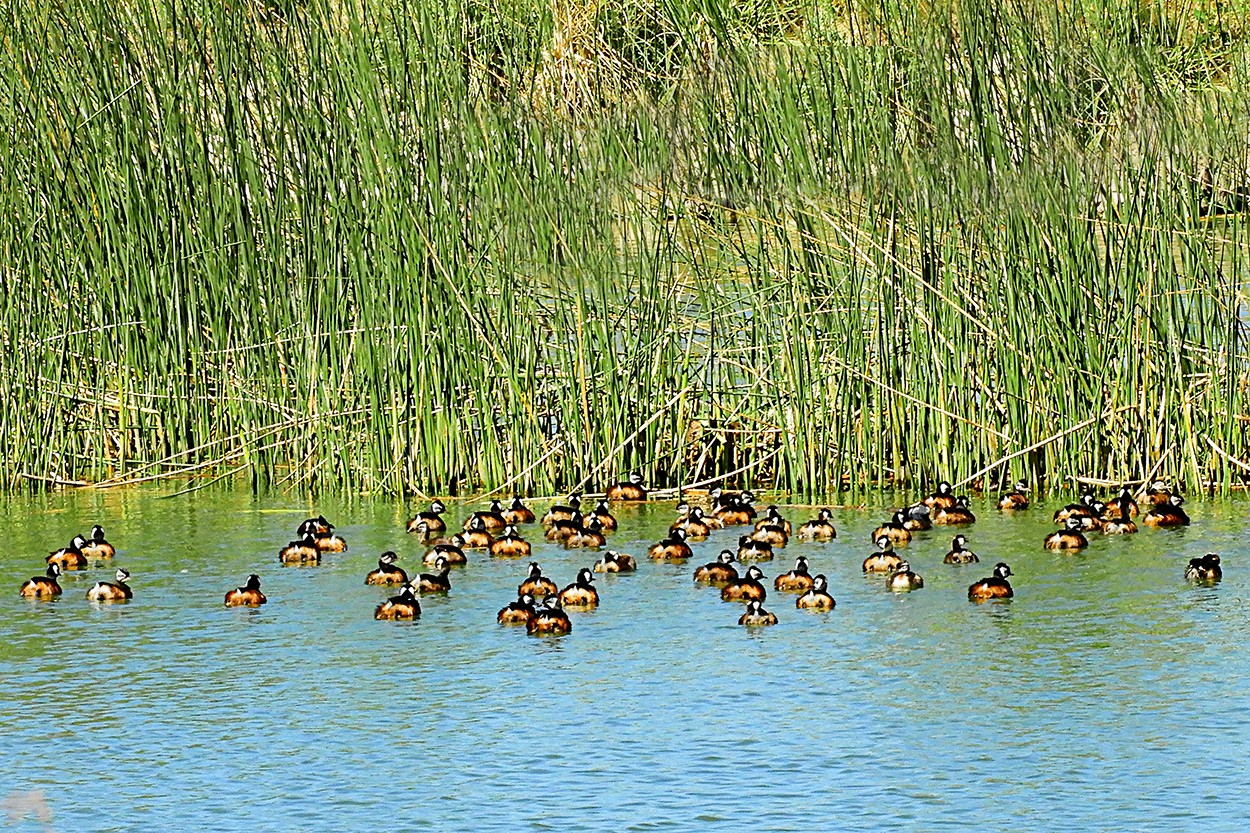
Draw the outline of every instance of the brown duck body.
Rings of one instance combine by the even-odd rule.
[[[824,575],[817,575],[814,579],[813,587],[806,593],[796,599],[796,608],[821,612],[833,610],[836,605],[836,601],[827,591],[827,580]]]
[[[539,565],[535,562],[531,562],[528,576],[518,587],[518,596],[530,595],[535,598],[541,598],[559,593],[559,588],[552,580],[542,575]]]
[[[89,560],[82,549],[88,543],[82,536],[78,534],[68,546],[51,552],[45,559],[46,564],[50,565],[55,564],[64,572],[87,569],[89,565]]]
[[[504,558],[525,557],[530,556],[532,549],[531,544],[518,535],[515,525],[505,527],[503,535],[495,539],[490,546],[489,551],[492,557]]]
[[[669,537],[658,542],[651,547],[648,552],[649,559],[664,561],[683,561],[693,556],[692,550],[686,542],[685,533],[680,530],[672,532]]]
[[[733,551],[725,550],[720,553],[716,561],[705,564],[696,569],[693,575],[693,581],[716,586],[722,586],[738,581],[741,577],[732,563],[735,559]]]
[[[1014,595],[1013,590],[1007,579],[1011,575],[1010,568],[1004,563],[1000,562],[995,567],[994,574],[971,585],[968,591],[968,596],[971,601],[982,601],[992,599],[1010,598]]]
[[[243,606],[256,607],[267,603],[267,597],[260,591],[260,578],[256,575],[251,575],[245,585],[225,593],[225,606]]]
[[[57,580],[62,571],[57,563],[53,562],[48,564],[46,575],[32,577],[19,588],[19,596],[24,598],[51,599],[62,595],[62,589]]]
[[[375,586],[403,586],[408,584],[408,577],[405,571],[401,568],[394,566],[398,557],[393,551],[388,551],[379,556],[378,568],[368,573],[365,579],[365,584]]]
[[[537,608],[535,614],[527,624],[527,632],[532,635],[563,635],[571,632],[572,628],[571,621],[565,612],[556,604],[554,599],[549,599],[547,604]]]
[[[609,550],[593,567],[595,572],[604,573],[627,573],[636,571],[637,567],[636,560],[630,555]]]
[[[98,602],[125,602],[133,599],[133,592],[127,583],[130,577],[129,572],[123,569],[118,569],[115,575],[116,583],[98,582],[87,591],[86,597],[89,601]]]
[[[523,595],[500,610],[497,615],[497,622],[502,625],[528,625],[535,615],[536,610],[531,596]]]
[[[1185,571],[1186,580],[1197,583],[1214,583],[1222,580],[1222,571],[1219,554],[1208,553],[1202,557],[1190,560]]]
[[[1156,528],[1174,528],[1190,524],[1189,516],[1180,508],[1184,500],[1178,495],[1171,495],[1166,502],[1157,504],[1153,509],[1144,516],[1143,523],[1148,526]]]
[[[822,507],[816,518],[801,525],[798,531],[798,537],[802,540],[827,541],[836,538],[836,529],[831,519],[832,515],[831,510]]]
[[[1069,517],[1067,521],[1067,528],[1048,535],[1044,540],[1044,548],[1054,550],[1074,550],[1088,547],[1088,541],[1080,530],[1081,519],[1076,517]]]
[[[515,526],[516,525],[532,523],[536,520],[535,514],[532,510],[525,506],[520,497],[514,497],[513,502],[510,507],[504,510],[502,514],[506,522]]]
[[[642,475],[636,472],[630,475],[628,481],[615,484],[606,489],[606,500],[614,502],[630,502],[645,501],[647,497],[647,491],[642,484],[643,480]]]
[[[592,584],[593,574],[591,570],[583,568],[579,573],[575,582],[568,585],[560,592],[558,598],[562,607],[568,607],[589,609],[599,606],[599,594]]]
[[[111,559],[115,554],[115,549],[105,538],[103,528],[96,524],[92,529],[92,537],[81,547],[81,551],[88,559]]]
[[[796,561],[795,568],[789,572],[776,576],[774,580],[774,589],[783,592],[792,592],[805,593],[814,586],[814,578],[810,575],[808,562],[805,557],[800,556]]]
[[[756,601],[763,602],[766,598],[766,589],[760,580],[763,576],[759,568],[753,565],[748,570],[745,576],[724,586],[721,592],[721,597],[723,601],[744,602]]]
[[[416,589],[411,584],[405,583],[400,593],[386,600],[375,609],[375,620],[410,620],[418,618],[421,612],[419,602],[416,596]]]
[[[739,617],[738,624],[744,626],[758,627],[776,625],[778,622],[776,615],[764,609],[761,602],[752,600],[754,601],[749,602],[747,610]]]
[[[897,511],[891,521],[876,528],[870,539],[875,542],[882,537],[888,538],[895,545],[910,543],[913,534],[905,527],[905,517],[903,513]]]
[[[321,552],[316,545],[316,539],[312,533],[307,533],[301,540],[293,541],[281,549],[278,555],[279,562],[286,565],[308,565],[315,566],[321,562]]]

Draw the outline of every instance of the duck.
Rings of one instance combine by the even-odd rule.
[[[1081,531],[1098,531],[1102,529],[1103,523],[1102,516],[1106,508],[1106,505],[1095,500],[1090,506],[1090,510],[1089,514],[1079,514],[1071,516],[1079,521]]]
[[[502,625],[528,625],[536,613],[533,597],[528,594],[520,594],[518,599],[510,603],[499,611],[497,615],[497,622]]]
[[[754,496],[749,492],[743,492],[734,502],[722,506],[713,512],[713,516],[725,526],[750,524],[756,517],[756,513],[752,503]]]
[[[1014,485],[1013,491],[1003,494],[1000,498],[997,507],[1000,511],[1016,511],[1027,509],[1030,504],[1027,494],[1029,490],[1027,482],[1019,479]]]
[[[394,566],[399,557],[394,551],[386,551],[379,556],[377,569],[370,572],[366,575],[364,584],[376,586],[402,586],[408,584],[409,579],[405,571],[401,568]]]
[[[726,585],[722,588],[721,595],[722,600],[739,602],[764,601],[766,597],[766,589],[760,580],[765,577],[758,566],[751,565],[743,577]]]
[[[1159,480],[1155,480],[1146,491],[1145,496],[1148,502],[1155,506],[1157,506],[1168,502],[1172,496],[1172,491],[1165,481]]]
[[[888,535],[882,535],[877,537],[876,541],[879,551],[868,556],[862,563],[862,571],[866,573],[891,573],[902,563],[902,558],[893,552],[893,542]]]
[[[444,543],[436,543],[424,555],[422,561],[425,565],[436,565],[440,558],[450,565],[462,565],[467,564],[467,557],[462,546],[464,542],[462,535],[457,534],[452,536]]]
[[[570,619],[560,607],[559,601],[553,596],[549,596],[544,601],[542,605],[536,609],[534,615],[527,624],[527,633],[534,635],[563,635],[571,632],[572,626]]]
[[[686,533],[688,539],[697,540],[705,539],[713,527],[707,522],[711,519],[706,517],[700,507],[692,507],[681,517],[670,526],[670,533],[680,530]]]
[[[56,564],[64,572],[86,569],[89,565],[89,561],[82,549],[87,543],[84,537],[77,534],[69,545],[50,553],[45,559],[46,564]]]
[[[732,550],[726,549],[721,551],[716,560],[698,567],[693,574],[693,581],[718,586],[738,581],[740,576],[736,569],[732,565],[736,559]]]
[[[816,518],[801,525],[798,531],[798,536],[801,540],[828,541],[836,538],[836,529],[832,521],[832,511],[827,508],[820,508]]]
[[[1187,525],[1191,522],[1188,516],[1180,507],[1184,502],[1183,496],[1172,494],[1166,502],[1156,504],[1154,508],[1143,517],[1143,524],[1155,528],[1174,528]]]
[[[606,539],[601,530],[602,529],[600,519],[592,514],[584,523],[580,531],[573,536],[564,540],[562,545],[566,548],[597,548],[606,545]]]
[[[787,544],[789,536],[781,525],[768,524],[770,525],[757,526],[748,537],[757,542],[769,544],[774,549],[784,548]]]
[[[636,561],[632,556],[609,549],[593,567],[594,572],[605,573],[623,573],[634,572],[637,568]]]
[[[793,533],[791,522],[782,516],[779,509],[776,505],[770,505],[767,509],[765,515],[755,522],[756,530],[768,527],[777,527],[781,529],[787,538]]]
[[[48,563],[45,575],[32,577],[19,588],[19,596],[24,598],[51,599],[61,595],[62,590],[57,579],[62,572],[62,568],[58,562],[53,561]]]
[[[1112,520],[1129,519],[1139,514],[1139,507],[1133,498],[1131,490],[1127,486],[1123,486],[1116,498],[1107,504],[1102,515],[1103,521]]]
[[[532,510],[525,506],[520,496],[514,496],[512,503],[502,514],[505,521],[509,524],[516,526],[523,524],[533,523],[536,519],[535,513]]]
[[[956,503],[956,499],[953,493],[951,484],[946,481],[940,481],[936,491],[922,499],[921,503],[926,506],[932,511],[943,509],[948,509],[954,507]]]
[[[671,561],[688,559],[693,555],[692,550],[686,542],[686,533],[679,529],[670,533],[668,537],[651,546],[647,555],[654,560]]]
[[[497,499],[493,499],[490,504],[488,510],[475,512],[464,522],[463,529],[468,531],[475,520],[480,521],[480,528],[489,531],[500,529],[506,526],[508,522],[504,517],[502,503]]]
[[[875,542],[883,536],[889,538],[892,544],[906,544],[912,540],[912,532],[905,527],[905,515],[901,512],[896,512],[890,521],[883,524],[874,530],[870,540]]]
[[[1006,563],[999,562],[995,567],[992,575],[971,585],[968,590],[968,596],[971,601],[980,601],[999,598],[1011,598],[1014,594],[1011,586],[1007,579],[1013,574]]]
[[[1088,490],[1082,494],[1079,502],[1066,505],[1055,512],[1053,518],[1055,523],[1065,523],[1069,517],[1087,517],[1093,514],[1094,494]]]
[[[574,512],[571,517],[555,519],[546,529],[545,538],[549,541],[562,544],[567,540],[574,537],[582,532],[584,519],[580,512]]]
[[[616,530],[618,527],[617,519],[611,514],[610,509],[606,500],[600,500],[593,511],[592,516],[599,521],[602,531],[609,532]]]
[[[917,503],[906,508],[902,522],[904,529],[910,532],[931,530],[933,525],[930,508],[922,503]]]
[[[225,606],[243,606],[256,607],[267,603],[267,597],[260,591],[260,579],[258,575],[253,574],[248,576],[247,580],[244,586],[233,589],[225,594]]]
[[[410,620],[418,618],[422,612],[417,597],[417,588],[410,583],[404,582],[399,594],[389,598],[376,607],[374,616],[375,620]]]
[[[778,621],[776,615],[764,609],[760,600],[753,600],[748,603],[746,611],[740,616],[738,621],[739,625],[756,627],[776,625]]]
[[[437,556],[434,566],[438,573],[423,573],[418,576],[417,589],[421,595],[434,594],[444,594],[450,591],[451,585],[449,577],[450,567],[448,560],[443,556]]]
[[[979,562],[979,558],[975,553],[966,547],[967,538],[963,535],[956,535],[952,540],[952,547],[945,557],[943,563],[948,564],[966,564]]]
[[[538,562],[530,562],[528,577],[518,587],[518,596],[529,595],[535,598],[540,598],[554,595],[558,593],[558,587],[551,579],[543,576]]]
[[[932,521],[934,525],[964,525],[974,523],[976,519],[969,506],[969,497],[959,495],[954,506],[938,510]]]
[[[128,601],[133,598],[133,593],[127,582],[131,576],[128,570],[118,568],[115,573],[115,583],[103,582],[96,582],[87,592],[86,596],[87,600],[95,602],[121,602]]]
[[[463,540],[462,549],[488,549],[495,539],[487,530],[485,521],[481,517],[474,515],[466,525],[466,529],[461,535]]]
[[[310,531],[305,533],[301,540],[291,541],[279,551],[278,558],[280,563],[289,565],[296,564],[316,565],[320,563],[321,553],[316,544],[315,534]]]
[[[634,472],[629,475],[627,480],[610,486],[606,492],[606,499],[615,502],[630,502],[645,501],[647,497],[647,490],[643,485],[643,475],[638,472]]]
[[[309,518],[302,522],[297,529],[297,536],[302,537],[310,533],[316,537],[320,537],[329,535],[335,527],[322,515],[313,518]]]
[[[343,552],[347,550],[347,542],[341,537],[331,532],[321,535],[315,536],[315,545],[319,552]]]
[[[765,561],[774,559],[773,547],[765,541],[756,540],[749,536],[740,536],[737,554],[739,561]]]
[[[1066,528],[1048,535],[1044,540],[1044,548],[1054,550],[1073,550],[1088,547],[1088,541],[1081,531],[1082,518],[1071,516],[1065,522]]]
[[[775,590],[786,592],[806,592],[814,586],[814,580],[809,571],[809,566],[807,558],[803,556],[798,556],[793,571],[776,576],[774,580],[774,586]]]
[[[904,559],[898,566],[896,570],[890,573],[887,579],[887,588],[892,591],[899,592],[910,591],[923,588],[924,584],[923,578],[911,570],[908,562]]]
[[[827,591],[828,583],[826,578],[822,573],[814,576],[812,588],[796,600],[796,608],[821,612],[833,610],[836,605],[836,601]]]
[[[91,537],[80,549],[85,557],[97,559],[109,559],[115,555],[115,549],[105,538],[104,531],[101,525],[94,525],[91,531]]]
[[[531,544],[520,536],[516,526],[509,523],[504,529],[502,534],[491,543],[489,550],[491,556],[500,558],[527,557],[531,554]]]
[[[578,572],[576,580],[559,592],[558,599],[563,607],[572,607],[589,609],[597,607],[599,603],[599,596],[597,591],[593,586],[593,572],[587,568],[583,568]]]
[[[1185,571],[1185,576],[1188,581],[1199,583],[1214,583],[1222,580],[1222,569],[1220,565],[1220,556],[1215,553],[1207,553],[1200,558],[1194,558],[1190,560]]]
[[[541,519],[542,526],[549,527],[557,521],[566,521],[571,520],[576,516],[580,516],[581,495],[577,493],[573,493],[568,496],[568,505],[556,504],[551,506]]]
[[[445,504],[438,500],[433,500],[429,509],[414,516],[407,524],[407,533],[419,533],[426,535],[446,531],[446,524],[441,516],[446,510]]]

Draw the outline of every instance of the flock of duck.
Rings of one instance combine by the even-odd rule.
[[[637,473],[610,487],[592,510],[583,514],[581,495],[570,495],[567,504],[555,504],[540,518],[517,497],[508,508],[496,499],[488,510],[471,513],[457,533],[447,535],[446,506],[439,500],[407,522],[407,529],[428,547],[422,561],[436,571],[412,578],[396,564],[398,557],[392,550],[380,554],[377,568],[365,575],[365,585],[401,588],[375,608],[376,620],[411,620],[421,616],[420,596],[450,592],[450,568],[467,563],[466,550],[483,549],[495,558],[527,558],[532,546],[518,531],[523,526],[541,522],[545,539],[569,549],[606,547],[607,535],[618,528],[610,503],[647,501],[648,493]],[[837,538],[829,508],[795,529],[775,505],[759,513],[752,492],[731,493],[716,488],[709,493],[706,507],[681,501],[667,536],[650,547],[647,554],[651,561],[685,563],[694,556],[689,542],[705,540],[713,531],[737,525],[750,529],[737,543],[694,571],[693,581],[718,587],[722,600],[747,604],[737,623],[747,626],[776,625],[778,616],[762,607],[767,596],[762,569],[753,562],[740,574],[734,563],[771,561],[795,533],[800,540],[823,542]],[[515,598],[497,613],[498,623],[525,626],[532,635],[561,635],[573,630],[567,610],[587,610],[599,605],[594,573],[634,573],[638,564],[632,556],[608,549],[592,567],[580,569],[574,582],[561,589],[532,561]],[[967,497],[954,495],[950,484],[942,481],[935,492],[895,514],[870,535],[877,549],[862,561],[863,573],[885,575],[887,589],[903,592],[924,588],[924,580],[895,549],[910,543],[915,532],[942,526],[965,526],[976,522]],[[1087,532],[1115,535],[1136,533],[1139,506],[1127,486],[1110,503],[1099,502],[1091,491],[1056,512],[1053,520],[1064,527],[1043,539],[1046,550],[1080,550],[1088,545]],[[67,571],[83,570],[116,554],[97,524],[88,538],[80,535],[46,557],[46,574],[25,581],[18,592],[23,598],[54,599],[63,593],[57,578]],[[322,515],[299,524],[296,540],[279,550],[278,561],[288,565],[318,565],[324,553],[346,551],[347,544]],[[774,577],[773,590],[796,595],[795,608],[826,613],[836,606],[824,574],[811,575],[807,557],[799,556],[792,571]],[[1188,525],[1182,498],[1157,481],[1143,494],[1150,509],[1140,517],[1145,526],[1167,528]],[[1013,597],[1010,566],[999,561],[990,575],[970,585],[967,595],[974,602]],[[124,602],[133,598],[126,569],[117,569],[114,582],[96,582],[85,594],[93,602]],[[268,602],[254,573],[243,585],[224,594],[225,606],[258,606]],[[1191,559],[1184,575],[1193,582],[1213,583],[1223,577],[1218,554]],[[1019,483],[998,501],[999,511],[1014,512],[1029,508],[1026,483]],[[968,564],[980,561],[962,534],[956,534],[945,564]]]

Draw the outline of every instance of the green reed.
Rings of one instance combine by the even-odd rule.
[[[731,481],[807,493],[969,478],[988,487],[1022,476],[1056,489],[1079,477],[1115,481],[1165,477],[1224,490],[1241,480],[1250,453],[1243,287],[1249,266],[1242,189],[1250,183],[1247,9],[1242,0],[1187,5],[1097,0],[1055,10],[1041,3],[829,4],[508,0],[122,4],[73,0],[45,6],[9,3],[14,29],[0,41],[0,281],[0,380],[0,488],[232,473],[291,488],[453,494],[499,489],[540,493],[602,484],[635,468],[659,485],[691,484],[741,469]]]

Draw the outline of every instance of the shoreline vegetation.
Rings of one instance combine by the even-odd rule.
[[[1250,0],[1033,2],[875,3],[519,0],[104,3],[73,0],[20,8],[0,42],[0,340],[0,490],[128,483],[161,477],[243,477],[284,488],[455,495],[491,490],[537,494],[601,487],[636,469],[658,488],[734,474],[727,483],[811,494],[863,488],[918,488],[944,478],[990,489],[1023,478],[1043,489],[1071,488],[1074,478],[1113,483],[1173,479],[1191,490],[1240,488],[1250,471],[1246,297],[1250,195]]]

